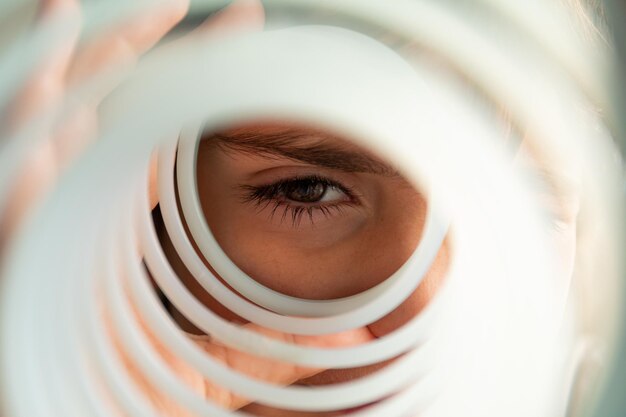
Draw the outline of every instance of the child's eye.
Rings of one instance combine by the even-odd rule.
[[[242,186],[245,191],[244,201],[252,203],[262,210],[270,206],[272,207],[270,214],[271,218],[281,209],[281,220],[285,219],[289,214],[294,226],[300,225],[302,215],[307,215],[313,224],[316,213],[320,213],[327,217],[335,211],[340,211],[344,206],[357,204],[357,198],[349,188],[327,178],[315,176],[298,177],[281,180],[267,185],[257,186]]]
[[[340,200],[346,195],[340,188],[318,180],[316,179],[303,179],[293,181],[283,184],[283,188],[282,193],[285,199],[295,202],[306,203],[328,202]]]

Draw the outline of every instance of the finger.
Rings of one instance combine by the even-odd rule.
[[[158,186],[157,182],[158,176],[158,156],[155,152],[151,157],[148,170],[148,195],[150,208],[154,209],[158,203]]]
[[[43,25],[56,21],[63,22],[65,31],[62,40],[55,44],[51,51],[44,56],[30,78],[15,98],[3,122],[9,132],[15,132],[35,118],[39,119],[43,112],[53,110],[62,97],[64,88],[64,77],[70,62],[80,29],[80,10],[76,0],[46,0],[41,3],[38,13],[38,24]],[[30,210],[45,191],[51,188],[58,171],[55,147],[49,137],[42,137],[37,146],[27,156],[10,193],[11,197],[4,208],[4,216],[0,220],[0,250],[20,226]]]
[[[324,371],[324,369],[300,366],[276,360],[255,356],[226,346],[205,335],[188,335],[196,344],[215,359],[226,365],[231,369],[255,379],[282,386],[290,385],[300,380]],[[253,401],[234,393],[212,380],[206,378],[199,372],[169,350],[156,338],[137,313],[136,317],[149,341],[170,369],[192,390],[221,407],[233,410],[246,406]],[[375,338],[366,327],[331,335],[315,336],[292,335],[266,329],[254,324],[248,323],[242,327],[280,341],[305,346],[323,348],[333,348],[354,346],[366,343]],[[181,406],[175,403],[172,399],[160,394],[146,379],[135,365],[126,358],[125,364],[133,377],[140,385],[147,397],[151,399],[156,406],[182,416]],[[119,352],[125,354],[118,344]]]
[[[215,359],[226,365],[231,369],[255,379],[282,386],[292,384],[301,379],[312,376],[325,369],[303,367],[271,359],[256,356],[230,348],[214,341],[210,337],[189,335],[196,344]],[[252,401],[236,394],[211,380],[207,379],[183,360],[172,353],[151,333],[140,317],[136,316],[149,341],[174,374],[192,390],[219,406],[233,410],[246,406]],[[243,327],[278,340],[305,346],[329,348],[354,346],[374,340],[372,335],[365,327],[332,335],[316,336],[296,336],[262,328],[253,324],[247,324]],[[114,337],[114,341],[131,375],[154,405],[175,415],[185,415],[181,406],[153,387],[143,374],[129,358]]]
[[[56,12],[66,7],[75,8],[79,6],[77,0],[40,0],[37,6],[37,15],[39,20]]]
[[[23,219],[27,217],[31,212],[43,191],[51,188],[56,177],[57,167],[53,160],[54,146],[50,141],[44,141],[41,145],[28,154],[24,162],[24,167],[18,174],[17,179],[9,193],[10,198],[3,210],[3,216],[0,216],[0,254],[4,250],[6,245],[23,224]]]
[[[271,359],[255,356],[217,343],[206,336],[192,336],[200,347],[216,359],[227,365],[233,370],[240,372],[252,378],[274,384],[284,386],[292,384],[301,379],[312,376],[325,370],[320,368],[305,367]],[[302,336],[292,335],[262,328],[254,324],[246,324],[244,327],[272,338],[278,340],[304,346],[323,348],[348,347],[366,343],[374,338],[365,327],[332,335],[316,336]],[[249,404],[252,401],[228,390],[211,380],[205,379],[205,397],[224,407],[230,409],[237,409]]]
[[[265,21],[265,14],[263,6],[260,0],[237,0],[224,9],[212,16],[194,30],[193,35],[206,36],[218,36],[231,33],[240,33],[248,31],[258,31],[263,29]]]
[[[134,62],[138,55],[146,51],[157,42],[185,15],[188,5],[188,0],[156,0],[154,9],[100,37],[89,43],[78,52],[68,72],[66,79],[68,85],[72,86],[93,76],[99,71]],[[97,117],[96,109],[100,99],[106,95],[115,84],[103,83],[95,94],[82,103],[81,107],[74,109],[74,113],[63,125],[59,131],[55,132],[56,155],[62,167],[76,155],[80,153],[90,141],[96,131]]]
[[[68,76],[69,83],[77,83],[105,69],[134,62],[137,57],[152,47],[184,17],[188,10],[189,0],[168,0],[166,1],[158,1],[155,8],[116,27],[107,33],[98,37],[87,44],[76,57]]]
[[[184,406],[176,402],[170,395],[159,390],[131,357],[124,347],[108,316],[104,316],[108,334],[118,355],[122,362],[124,368],[137,387],[155,409],[159,411],[159,415],[167,416],[186,417],[191,417],[196,415],[187,411]],[[204,391],[204,384],[201,375],[166,350],[162,348],[162,345],[158,344],[153,336],[149,335],[149,338],[168,366],[185,385],[199,395],[203,395]]]
[[[51,51],[45,55],[31,77],[12,103],[8,123],[14,129],[44,109],[49,108],[61,98],[63,92],[65,75],[71,62],[80,30],[80,12],[77,0],[45,0],[40,5],[40,9],[38,13],[38,24],[42,25],[55,21],[62,21],[64,30],[63,39],[53,47]]]

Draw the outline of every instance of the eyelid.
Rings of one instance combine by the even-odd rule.
[[[256,195],[256,197],[267,198],[271,198],[276,196],[281,190],[279,188],[299,181],[307,181],[318,182],[328,187],[336,188],[345,194],[351,202],[356,203],[360,200],[358,193],[354,189],[328,177],[312,174],[314,175],[296,175],[277,180],[266,184],[256,185],[243,185],[239,187],[247,192],[249,196]],[[244,200],[248,199],[244,195]],[[319,203],[309,203],[313,205]],[[305,203],[300,204],[305,206]]]
[[[243,202],[255,204],[261,211],[273,205],[270,215],[272,219],[278,210],[282,209],[281,221],[285,220],[288,214],[291,214],[292,224],[295,227],[300,225],[302,216],[308,215],[312,225],[315,225],[314,215],[318,212],[328,218],[333,211],[342,212],[344,207],[351,206],[358,206],[360,200],[357,194],[353,189],[327,177],[314,174],[315,175],[297,175],[277,180],[268,184],[255,186],[251,185],[244,185],[239,187],[246,192],[243,197]],[[346,196],[346,200],[325,202],[303,203],[293,202],[278,198],[281,185],[289,184],[298,181],[317,181],[331,187],[338,189]]]

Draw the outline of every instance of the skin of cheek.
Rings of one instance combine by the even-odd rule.
[[[418,287],[402,304],[389,314],[381,319],[369,325],[368,328],[374,337],[380,338],[400,328],[422,311],[436,294],[443,282],[449,264],[450,254],[450,243],[446,240],[442,246],[433,264]],[[394,360],[394,359],[381,363],[357,368],[338,370],[328,370],[299,381],[305,385],[323,385],[346,382],[368,375],[382,368]]]
[[[404,222],[396,222],[393,218],[371,219],[359,223],[357,230],[342,230],[341,226],[331,230],[315,230],[309,233],[290,232],[286,233],[269,233],[253,219],[238,222],[236,210],[221,210],[217,213],[212,210],[208,217],[210,224],[221,225],[214,228],[216,238],[235,263],[256,280],[267,286],[290,295],[303,298],[326,299],[349,296],[372,287],[393,273],[409,256],[415,245],[414,238],[419,233],[415,227],[403,229]],[[341,236],[333,245],[322,244],[325,239],[316,237],[321,233]],[[332,224],[342,220],[338,218]]]
[[[383,318],[369,325],[368,328],[374,336],[380,338],[396,330],[404,325],[422,311],[436,295],[444,280],[449,266],[451,250],[448,240],[445,240],[433,263],[418,287],[399,307]]]
[[[177,274],[184,286],[203,304],[211,309],[214,313],[227,320],[236,323],[243,324],[248,322],[232,312],[216,300],[208,293],[203,288],[185,267],[181,259],[177,254],[169,237],[166,234],[160,238],[163,249],[173,269]],[[202,334],[204,333],[195,326],[172,305],[170,313],[179,326],[186,332],[194,334]],[[205,265],[210,269],[210,267],[205,261]],[[197,247],[195,252],[199,253]],[[215,274],[218,279],[221,277]]]

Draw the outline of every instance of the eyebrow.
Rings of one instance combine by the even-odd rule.
[[[225,151],[232,150],[269,158],[286,158],[312,165],[349,172],[373,174],[387,176],[399,176],[398,171],[391,166],[365,152],[340,144],[346,140],[309,128],[261,127],[250,127],[243,129],[236,129],[228,131],[205,134],[202,139],[202,143],[221,147]]]

